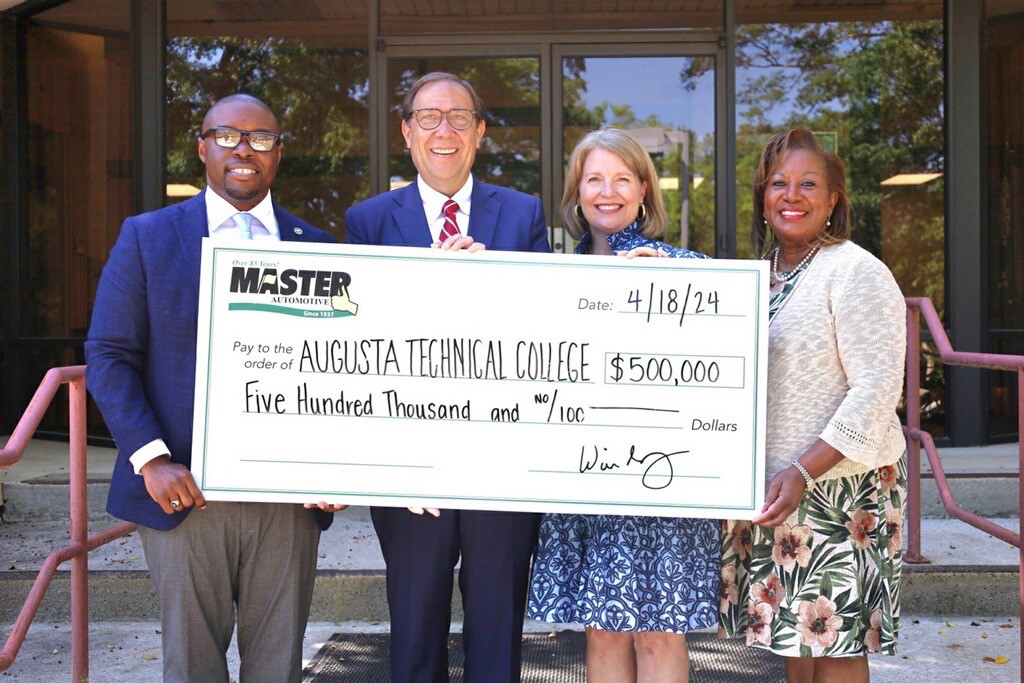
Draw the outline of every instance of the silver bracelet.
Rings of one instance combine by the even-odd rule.
[[[794,460],[791,464],[804,478],[806,485],[806,492],[811,492],[815,485],[815,481],[809,474],[805,468],[798,460]]]

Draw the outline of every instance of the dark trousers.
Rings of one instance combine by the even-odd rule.
[[[386,582],[391,624],[391,674],[393,683],[443,683],[448,681],[447,638],[450,630],[453,571],[461,553],[459,584],[463,599],[464,621],[465,683],[512,683],[520,680],[522,629],[529,578],[529,563],[535,547],[541,515],[530,513],[442,510],[439,519],[428,514],[416,515],[403,508],[371,508],[371,514],[386,563]]]

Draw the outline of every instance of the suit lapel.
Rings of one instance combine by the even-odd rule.
[[[299,220],[293,215],[282,208],[272,199],[274,214],[278,224],[279,237],[281,241],[307,241],[311,238],[308,233],[300,224]]]
[[[202,246],[202,239],[208,235],[205,195],[205,189],[204,193],[181,204],[181,210],[172,216],[172,223],[178,237],[184,260],[194,287],[198,296],[200,277],[200,266]]]
[[[480,242],[489,247],[496,229],[500,206],[499,202],[493,197],[496,191],[494,187],[480,181],[474,177],[474,181],[471,202],[470,223],[468,233],[476,242]]]
[[[398,205],[392,212],[392,216],[405,241],[408,246],[429,246],[433,239],[428,226],[421,198],[415,181],[396,193],[394,199]]]

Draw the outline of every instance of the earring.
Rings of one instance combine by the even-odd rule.
[[[761,259],[765,259],[771,252],[774,247],[774,234],[770,229],[766,217],[763,217],[764,228],[765,228],[760,257]]]
[[[831,227],[831,216],[826,222],[826,227]]]
[[[646,209],[645,205],[641,202],[638,211],[637,220],[640,224],[644,222],[646,218]]]
[[[585,222],[585,218],[581,207],[579,203],[576,203],[574,209],[574,213],[577,218],[581,221]]]

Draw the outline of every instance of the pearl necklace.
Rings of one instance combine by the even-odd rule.
[[[780,248],[776,246],[773,253],[772,264],[771,279],[776,283],[781,283],[786,282],[794,278],[799,271],[806,265],[818,250],[820,247],[815,247],[809,251],[797,266],[793,270],[783,273],[778,273],[778,259]]]

